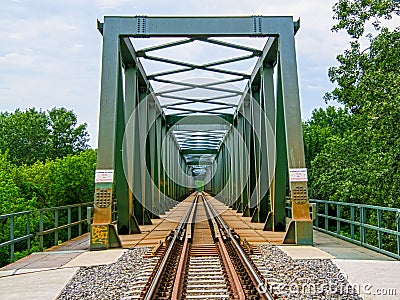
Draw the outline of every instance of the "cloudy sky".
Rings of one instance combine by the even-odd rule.
[[[102,38],[96,28],[96,21],[106,15],[145,15],[149,16],[198,15],[211,15],[215,16],[232,15],[248,16],[253,15],[293,15],[294,19],[301,18],[301,27],[296,36],[298,65],[303,119],[308,119],[313,108],[325,106],[322,96],[333,88],[328,79],[327,72],[329,67],[336,64],[336,55],[348,47],[348,39],[345,33],[333,33],[329,30],[333,26],[332,13],[333,0],[274,0],[255,0],[251,1],[235,0],[187,0],[183,1],[159,0],[134,1],[130,0],[93,0],[89,1],[75,0],[64,1],[58,0],[1,0],[0,21],[0,111],[12,111],[18,108],[23,109],[30,107],[49,109],[62,106],[73,110],[78,116],[80,122],[86,122],[91,136],[91,146],[97,147],[97,131]]]

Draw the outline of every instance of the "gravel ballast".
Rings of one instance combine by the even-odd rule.
[[[88,267],[81,267],[59,295],[57,299],[120,299],[126,297],[131,291],[135,289],[136,284],[139,280],[140,271],[151,259],[142,257],[150,248],[145,248],[138,248],[130,249],[121,256],[117,262],[107,265],[103,265]]]
[[[263,275],[266,283],[273,295],[279,299],[294,299],[298,300],[319,299],[345,299],[358,300],[363,298],[358,293],[359,288],[355,285],[349,283],[345,274],[329,259],[293,259],[283,251],[274,245],[259,245],[262,255],[252,256],[253,260]]]

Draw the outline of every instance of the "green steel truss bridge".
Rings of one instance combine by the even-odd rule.
[[[205,190],[221,201],[257,222],[264,222],[264,230],[286,231],[284,243],[309,244],[313,243],[303,144],[295,43],[295,35],[300,25],[290,17],[251,16],[247,17],[112,17],[104,17],[104,22],[98,22],[98,29],[103,37],[98,149],[93,223],[91,233],[91,249],[103,249],[119,245],[118,235],[140,233],[139,225],[150,224],[152,219],[159,216],[196,189]],[[118,206],[117,217],[113,213],[113,202]],[[287,202],[290,206],[290,213],[286,213]]]

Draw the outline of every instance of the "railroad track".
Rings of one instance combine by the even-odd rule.
[[[166,239],[167,246],[161,255],[147,282],[142,288],[140,295],[141,299],[171,299],[175,300],[184,299],[274,299],[268,291],[259,287],[264,286],[264,279],[252,261],[249,252],[249,245],[242,247],[238,236],[228,228],[226,224],[203,194],[198,193],[175,230]]]

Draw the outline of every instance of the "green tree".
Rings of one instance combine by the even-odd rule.
[[[345,29],[351,37],[358,38],[364,35],[366,23],[372,19],[373,19],[372,24],[377,31],[381,30],[381,20],[384,19],[389,20],[396,16],[400,15],[400,0],[340,0],[333,6],[334,15],[334,19],[338,21],[336,25],[332,26],[334,31]]]
[[[338,21],[333,30],[345,29],[353,39],[348,50],[338,56],[339,66],[330,68],[329,75],[332,82],[337,84],[336,88],[325,96],[325,100],[334,100],[344,105],[351,113],[351,127],[341,136],[333,136],[311,163],[310,182],[310,189],[312,197],[359,203],[366,203],[378,205],[400,207],[400,180],[399,166],[400,150],[398,146],[400,142],[400,74],[399,70],[400,52],[400,32],[399,28],[392,30],[381,26],[380,20],[385,19],[397,18],[400,6],[400,1],[354,1],[344,0],[337,3],[334,7],[335,17]],[[365,32],[367,23],[372,20],[376,30],[375,36],[369,33],[369,46],[365,49],[361,49],[361,43],[359,39]]]
[[[74,155],[70,155],[52,160],[48,160],[44,163],[39,161],[29,166],[22,166],[18,168],[18,172],[14,177],[17,184],[26,199],[35,198],[37,208],[58,206],[84,202],[88,202],[93,200],[94,183],[94,175],[96,163],[96,151],[89,149]]]
[[[63,157],[67,155],[79,152],[87,149],[88,136],[86,123],[77,126],[77,117],[73,112],[63,108],[54,108],[48,112],[50,123],[50,136],[51,144],[50,157],[53,158]]]
[[[10,161],[13,163],[20,164],[24,163],[31,164],[38,160],[44,160],[47,156],[48,152],[49,134],[48,125],[49,127],[49,121],[46,115],[43,111],[36,111],[33,107],[23,112],[17,109],[14,113],[2,115],[2,122],[0,139],[2,140],[0,144],[2,148],[0,150],[2,153],[8,152]]]
[[[20,192],[18,186],[15,184],[13,175],[15,172],[16,166],[12,165],[9,161],[8,156],[0,153],[0,215],[20,210],[26,210],[18,204],[21,202]]]
[[[310,120],[303,123],[303,135],[305,151],[306,165],[309,169],[311,166],[311,161],[321,152],[332,136],[342,136],[348,129],[350,125],[350,115],[346,109],[340,108],[336,109],[332,106],[330,106],[325,109],[321,108],[313,110]]]
[[[17,110],[13,113],[2,113],[0,116],[0,152],[9,154],[9,158],[12,163],[19,165],[25,164],[30,165],[38,161],[44,162],[48,158],[53,159],[80,152],[88,148],[88,134],[86,128],[86,124],[77,125],[77,118],[74,113],[63,108],[54,108],[48,112],[38,111],[33,107],[24,111]]]

